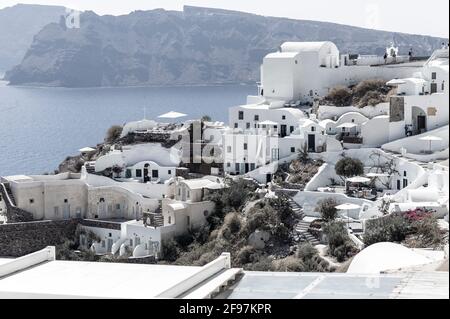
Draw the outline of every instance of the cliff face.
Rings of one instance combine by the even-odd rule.
[[[445,40],[431,37],[384,32],[328,23],[266,17],[230,11],[189,7],[182,12],[158,10],[138,11],[122,16],[99,16],[92,12],[86,12],[81,15],[81,29],[67,29],[64,20],[47,25],[36,37],[21,64],[6,73],[6,78],[12,84],[31,84],[73,87],[198,84],[254,82],[259,79],[259,67],[263,57],[285,41],[306,41],[329,40],[335,42],[342,52],[369,54],[383,54],[386,46],[394,40],[404,54],[412,47],[416,55],[428,55]]]
[[[65,14],[65,8],[57,6],[18,5],[0,10],[0,77],[2,72],[7,70],[20,63],[26,52],[32,43],[35,35],[46,25],[52,22],[58,22],[60,16]]]

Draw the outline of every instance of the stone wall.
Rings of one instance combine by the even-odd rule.
[[[67,238],[72,239],[75,237],[75,233],[79,220],[65,220],[63,221],[42,221],[22,223],[6,224],[0,225],[0,257],[19,257],[42,249],[48,246],[54,246],[62,244]]]

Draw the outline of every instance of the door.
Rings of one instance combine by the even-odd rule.
[[[110,238],[108,238],[107,241],[107,252],[110,253],[112,249],[113,244],[113,240]]]
[[[159,171],[157,170],[152,170],[152,178],[154,179],[158,179],[159,177]]]
[[[271,174],[267,174],[266,177],[266,183],[270,183],[272,180],[272,175]]]
[[[437,91],[437,83],[431,83],[431,88],[430,86],[431,94],[438,92]]]
[[[311,152],[315,152],[316,147],[315,146],[315,135],[313,134],[309,134],[308,137],[308,151]]]
[[[280,136],[283,137],[287,136],[287,125],[281,125],[281,127]]]
[[[63,208],[63,218],[65,219],[69,219],[70,217],[70,205],[64,205]]]
[[[419,133],[422,133],[426,131],[426,117],[423,115],[419,115],[417,118],[417,128]]]
[[[250,169],[249,163],[245,163],[245,173],[248,173]]]

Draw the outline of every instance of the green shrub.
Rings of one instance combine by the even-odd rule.
[[[344,157],[337,162],[335,166],[335,170],[336,174],[345,178],[361,175],[364,173],[364,166],[362,162],[358,159],[354,159],[349,157]]]
[[[327,237],[328,241],[329,253],[333,256],[340,262],[344,261],[353,255],[356,251],[356,249],[351,241],[349,237],[344,223],[340,222],[330,222],[324,226],[324,231]]]
[[[179,253],[179,252],[176,241],[172,239],[171,239],[164,241],[162,244],[162,251],[163,259],[164,259],[170,262],[174,262],[178,259]]]
[[[113,143],[119,139],[122,133],[123,128],[121,127],[123,126],[114,125],[109,128],[106,134],[105,141],[108,143]]]
[[[252,246],[245,246],[241,248],[237,254],[236,258],[239,265],[244,265],[248,263],[252,263],[259,260],[258,259],[257,250]]]
[[[352,103],[352,91],[348,88],[340,86],[332,89],[329,93],[325,98],[325,100],[329,102],[333,105],[342,107],[343,106],[350,106]]]
[[[380,242],[401,242],[406,239],[407,235],[411,233],[410,222],[405,218],[403,214],[394,214],[379,220],[369,221],[366,225],[366,230],[363,237],[365,245],[368,246]]]
[[[274,271],[281,272],[305,272],[306,268],[303,262],[299,259],[293,256],[288,256],[286,258],[274,261],[273,264]]]
[[[338,205],[337,201],[333,198],[328,198],[321,200],[318,204],[317,211],[321,214],[321,218],[326,222],[333,221],[337,218],[338,214],[338,210],[336,208],[337,204]]]

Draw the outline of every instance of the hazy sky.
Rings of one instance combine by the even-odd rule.
[[[182,10],[183,5],[191,5],[235,10],[249,12],[264,15],[333,22],[377,29],[392,31],[448,37],[449,33],[449,0],[429,0],[425,1],[413,0],[158,0],[33,0],[0,0],[0,8],[20,3],[49,4],[61,5],[78,10],[92,10],[99,14],[111,14],[116,15],[128,13],[135,10],[147,10],[157,8],[161,8],[173,10]]]

